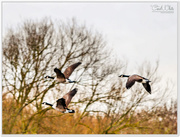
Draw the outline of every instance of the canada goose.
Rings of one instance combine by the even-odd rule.
[[[63,74],[62,72],[60,72],[62,71],[57,68],[54,69],[54,73],[55,72],[57,76],[55,77],[47,76],[44,78],[48,78],[56,80],[61,83],[74,83],[77,81],[71,81],[69,78],[72,73],[81,63],[82,62],[77,62],[79,63],[76,63],[72,65],[67,68],[66,69]]]
[[[134,74],[135,75],[121,75],[118,77],[128,77],[128,79],[126,83],[126,87],[127,89],[131,88],[134,84],[136,82],[142,83],[147,92],[149,92],[151,95],[151,88],[149,84],[149,82],[152,82],[148,80],[148,79],[138,75]]]
[[[42,104],[51,106],[52,107],[58,111],[62,112],[63,113],[75,113],[75,111],[73,110],[68,109],[68,106],[71,101],[71,100],[75,94],[76,94],[78,89],[76,88],[74,89],[71,91],[70,91],[67,93],[61,98],[56,101],[56,105],[55,103],[54,105],[46,102],[43,102]]]

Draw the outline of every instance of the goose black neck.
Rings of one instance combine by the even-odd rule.
[[[46,102],[45,104],[50,106],[54,106],[51,104]]]
[[[48,76],[47,75],[48,78],[53,79],[54,79],[54,77]]]
[[[123,77],[129,77],[131,75],[123,75]]]

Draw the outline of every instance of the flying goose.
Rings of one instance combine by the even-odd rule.
[[[56,77],[47,76],[44,78],[48,78],[53,79],[61,83],[74,83],[77,81],[71,81],[69,78],[72,73],[81,63],[82,62],[77,62],[79,63],[76,63],[72,65],[67,68],[66,69],[63,74],[62,72],[60,72],[62,71],[57,68],[54,69],[55,74],[56,72]]]
[[[121,75],[118,77],[128,77],[128,79],[126,83],[126,87],[127,89],[131,88],[134,84],[136,82],[142,83],[142,84],[148,93],[149,92],[151,95],[151,88],[149,84],[149,82],[152,82],[148,80],[148,79],[138,75],[134,74],[135,75]]]
[[[75,94],[76,94],[78,89],[77,88],[73,89],[72,91],[70,91],[63,96],[62,98],[58,99],[54,105],[46,102],[43,102],[42,104],[51,106],[52,108],[56,109],[56,110],[61,112],[64,113],[75,113],[75,111],[70,109],[68,109],[68,106],[71,101],[71,100]]]

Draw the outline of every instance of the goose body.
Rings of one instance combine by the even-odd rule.
[[[72,65],[67,68],[66,69],[63,74],[62,72],[60,72],[62,71],[57,68],[54,69],[55,74],[56,72],[56,77],[47,76],[44,78],[48,78],[53,79],[61,83],[74,83],[77,81],[71,81],[69,78],[72,73],[81,63],[82,62],[77,62],[79,63],[76,63]]]
[[[121,75],[118,77],[128,77],[128,79],[126,83],[126,88],[128,89],[132,87],[135,83],[136,82],[142,83],[142,84],[146,90],[147,92],[151,94],[151,88],[149,84],[149,82],[152,82],[148,80],[148,79],[138,75],[134,74],[135,75]]]
[[[68,106],[71,101],[71,100],[75,94],[76,94],[78,89],[76,88],[72,90],[67,93],[61,98],[58,99],[54,105],[46,102],[43,102],[42,104],[51,106],[52,108],[56,109],[56,110],[61,112],[64,113],[75,113],[75,111],[70,109],[68,109]]]

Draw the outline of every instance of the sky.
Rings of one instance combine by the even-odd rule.
[[[129,74],[133,74],[137,72],[137,65],[141,65],[145,60],[150,61],[151,65],[155,64],[156,60],[160,61],[158,73],[166,79],[173,81],[175,85],[175,90],[177,87],[177,7],[176,3],[169,3],[133,2],[38,2],[3,2],[2,25],[3,34],[6,32],[7,28],[14,27],[26,19],[41,19],[45,17],[50,17],[53,21],[60,20],[65,20],[75,17],[78,23],[85,23],[87,27],[92,27],[103,35],[106,40],[109,47],[113,49],[112,53],[116,58],[124,59],[128,61],[128,68]]]

